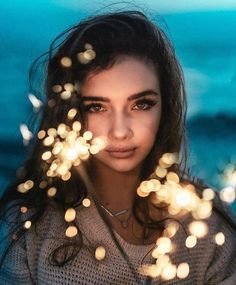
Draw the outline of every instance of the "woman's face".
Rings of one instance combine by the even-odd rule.
[[[161,102],[160,85],[159,80],[152,64],[129,56],[123,56],[111,68],[89,75],[81,87],[81,95],[86,112],[87,124],[87,129],[92,132],[94,137],[101,137],[105,138],[107,144],[105,148],[97,154],[94,158],[95,167],[102,165],[107,168],[117,172],[129,172],[135,170],[139,171],[143,161],[150,151],[154,143],[159,126],[161,114]]]

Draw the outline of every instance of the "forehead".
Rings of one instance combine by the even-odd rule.
[[[112,97],[127,96],[148,89],[154,89],[159,91],[159,78],[157,73],[153,64],[145,61],[128,56],[124,56],[117,61],[111,68],[99,71],[99,72],[89,74],[89,75],[85,80],[81,87],[81,92],[82,96],[103,96],[112,99]]]

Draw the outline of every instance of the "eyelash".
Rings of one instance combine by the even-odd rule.
[[[134,109],[136,110],[145,111],[150,109],[155,105],[156,105],[157,102],[153,100],[147,99],[143,99],[138,101],[137,101],[135,105],[138,106],[136,105],[142,104],[146,104],[147,106],[146,108],[142,109],[143,108],[139,109]],[[92,113],[103,112],[105,111],[98,111],[100,110],[94,111],[92,111],[92,108],[101,108],[103,107],[101,103],[90,103],[92,104],[84,105],[84,108],[85,112]]]

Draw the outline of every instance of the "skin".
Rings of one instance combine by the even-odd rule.
[[[94,75],[90,75],[84,83],[81,91],[84,101],[84,105],[88,108],[87,113],[87,129],[93,133],[94,137],[100,136],[106,139],[107,145],[105,149],[96,155],[96,160],[105,165],[109,169],[116,172],[125,173],[134,171],[139,172],[143,161],[150,151],[154,143],[159,125],[161,113],[161,105],[160,86],[159,81],[153,66],[142,61],[131,57],[124,57],[110,69],[101,71]],[[148,90],[154,90],[146,95],[136,99],[130,97],[135,94],[142,92]],[[143,101],[147,99],[150,100],[152,105],[148,106],[149,102]],[[100,101],[98,97],[103,97],[105,101]],[[89,97],[94,97],[94,100],[89,100]]]
[[[130,207],[136,194],[136,189],[139,183],[139,175],[143,161],[150,151],[154,143],[159,126],[161,115],[161,96],[159,79],[152,63],[129,56],[122,56],[111,68],[90,74],[86,79],[81,87],[81,92],[84,105],[86,109],[87,123],[87,129],[93,133],[94,137],[102,137],[106,140],[107,144],[104,150],[101,151],[92,159],[93,171],[91,178],[96,186],[97,195],[101,202],[109,206],[114,211]],[[129,98],[135,94],[139,94],[144,91],[148,91],[145,96],[138,98]],[[121,154],[120,150],[127,150],[127,148],[132,150]],[[104,97],[103,101],[96,97]],[[90,97],[95,97],[92,101]]]

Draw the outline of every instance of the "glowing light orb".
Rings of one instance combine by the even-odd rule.
[[[58,190],[54,187],[52,187],[48,189],[47,193],[49,197],[54,197],[56,195],[57,191]]]
[[[223,245],[225,242],[225,235],[221,232],[220,232],[216,234],[215,237],[215,241],[217,245]]]
[[[176,196],[176,202],[179,206],[183,207],[187,207],[191,202],[191,193],[188,191],[184,189],[179,191],[178,192]]]
[[[206,188],[205,190],[204,188],[202,195],[204,200],[213,200],[215,196],[215,192],[211,189],[210,188]]]
[[[24,227],[25,229],[29,229],[30,228],[32,224],[31,221],[27,220],[29,221],[25,221],[24,223]]]
[[[185,243],[185,244],[187,248],[191,248],[195,247],[197,243],[197,239],[196,236],[192,235],[191,235],[187,237]]]
[[[72,66],[72,60],[68,57],[64,56],[66,57],[61,58],[60,62],[63,67],[68,68]]]
[[[71,238],[77,235],[78,234],[78,230],[77,227],[73,226],[69,226],[66,230],[65,235],[70,238]]]
[[[163,280],[170,280],[175,278],[176,276],[177,271],[176,266],[172,264],[168,264],[167,267],[166,265],[162,271],[161,276]]]
[[[182,279],[186,278],[189,274],[189,264],[187,263],[180,263],[177,268],[177,274],[176,274],[178,278]]]
[[[88,207],[92,204],[91,203],[90,199],[86,198],[84,199],[83,199],[82,204],[84,207]]]
[[[95,258],[100,261],[104,259],[106,254],[106,251],[104,247],[102,246],[98,246],[95,251]]]
[[[190,223],[188,227],[191,234],[197,237],[197,238],[201,238],[205,236],[208,232],[208,228],[207,224],[201,221],[194,221]]]
[[[223,188],[220,192],[220,197],[222,201],[229,203],[233,203],[236,197],[235,189],[231,186],[230,186]]]
[[[74,208],[70,208],[68,209],[67,209],[65,213],[65,217],[64,217],[66,222],[71,222],[75,220],[76,216],[76,212]]]

